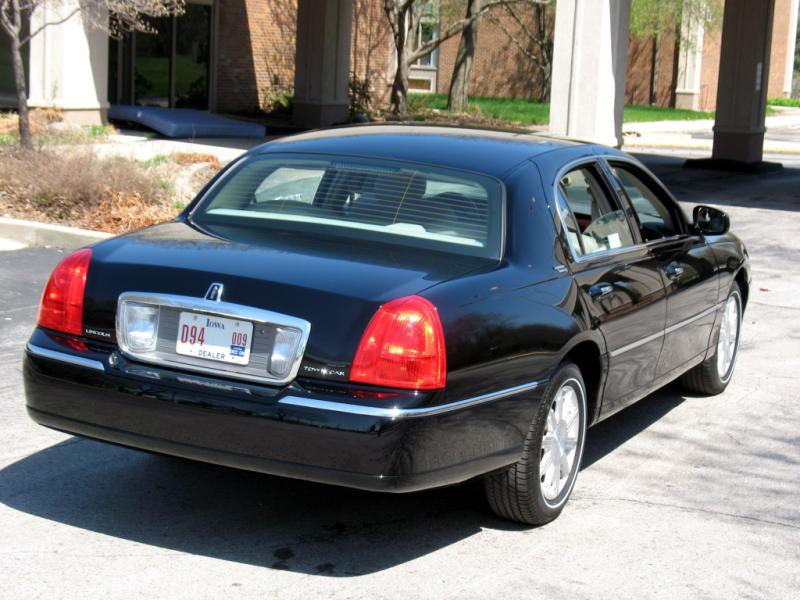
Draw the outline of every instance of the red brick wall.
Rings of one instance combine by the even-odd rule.
[[[297,0],[217,0],[218,18],[217,49],[217,83],[216,110],[220,112],[253,112],[264,106],[269,96],[293,88],[294,78]],[[390,40],[381,0],[354,0],[352,40],[351,45],[351,70],[360,80],[369,79],[375,101],[382,101],[387,94],[390,53]]]
[[[265,95],[292,87],[294,79],[296,16],[296,0],[217,0],[218,18],[217,47],[217,73],[216,110],[220,112],[252,112],[263,106]]]
[[[704,34],[699,106],[700,110],[714,110],[716,106],[720,57],[721,43],[721,31],[718,29]]]
[[[628,61],[626,85],[626,104],[648,105],[651,99],[652,75],[654,63],[653,58],[655,49],[652,38],[631,38],[628,50]],[[675,88],[677,72],[676,36],[673,32],[661,36],[658,48],[657,77],[655,95],[656,105],[666,107],[675,105]]]
[[[786,97],[788,94],[784,92],[787,60],[794,60],[794,56],[788,56],[791,8],[792,0],[775,0],[775,17],[773,25],[769,79],[768,80],[768,98]]]
[[[371,89],[373,105],[381,105],[387,101],[391,82],[390,64],[393,50],[388,21],[383,10],[383,0],[354,0],[350,66],[351,78],[361,81],[368,81]]]

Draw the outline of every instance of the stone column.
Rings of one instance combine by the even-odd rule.
[[[103,31],[89,26],[79,12],[62,23],[47,26],[30,40],[29,107],[50,107],[62,110],[67,121],[82,125],[105,124],[108,105],[107,97],[108,77],[108,35]],[[66,0],[62,2],[45,2],[36,8],[31,17],[31,31],[35,31],[45,23],[55,23],[71,13],[78,5],[77,0]]]
[[[352,0],[299,0],[297,12],[297,32],[293,116],[295,123],[304,127],[322,127],[346,121],[348,116],[348,84],[353,4]]]
[[[712,161],[731,163],[756,164],[762,161],[765,129],[766,107],[774,4],[774,0],[726,0],[724,13]]]
[[[622,145],[622,128],[630,21],[631,0],[559,0],[556,7],[553,72],[550,108],[550,132],[614,146]]]
[[[681,23],[680,45],[678,61],[678,71],[675,101],[676,108],[700,110],[701,77],[704,36],[704,23],[687,19]]]

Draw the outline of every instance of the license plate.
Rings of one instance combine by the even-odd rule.
[[[247,365],[249,361],[253,330],[253,324],[249,322],[188,312],[180,312],[176,345],[176,353],[209,360],[242,365]]]

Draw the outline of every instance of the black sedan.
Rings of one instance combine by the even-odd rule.
[[[614,149],[517,133],[398,125],[348,128],[285,138],[251,150],[220,173],[177,219],[80,249],[58,265],[44,290],[37,327],[26,347],[24,369],[28,411],[36,422],[55,429],[141,449],[284,476],[378,491],[407,492],[483,477],[491,509],[506,518],[534,525],[559,515],[574,487],[588,428],[678,377],[691,391],[713,395],[725,389],[733,373],[750,280],[748,254],[721,211],[700,205],[689,221],[665,187],[636,160]]]

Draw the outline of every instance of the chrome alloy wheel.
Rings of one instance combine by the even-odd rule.
[[[555,501],[573,479],[572,474],[575,465],[581,428],[581,407],[584,403],[582,387],[575,379],[566,380],[556,393],[549,409],[541,446],[539,471],[542,494],[548,503]]]
[[[717,350],[717,370],[719,378],[724,382],[730,379],[738,347],[741,313],[739,295],[734,293],[727,299],[721,319]]]

